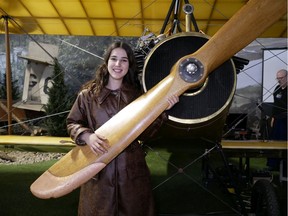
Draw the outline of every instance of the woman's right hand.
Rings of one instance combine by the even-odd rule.
[[[175,95],[172,95],[167,98],[167,99],[169,106],[165,109],[167,110],[171,109],[175,104],[179,102],[179,96]]]
[[[108,141],[105,137],[95,133],[85,133],[81,139],[85,141],[87,145],[89,145],[93,153],[98,154],[96,155],[101,155],[107,153],[110,146],[109,147]]]

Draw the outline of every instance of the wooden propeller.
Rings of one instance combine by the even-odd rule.
[[[131,103],[97,130],[97,133],[105,136],[108,140],[111,147],[106,154],[99,156],[94,155],[88,146],[74,148],[39,177],[31,186],[31,192],[36,196],[43,199],[60,197],[69,193],[94,176],[119,154],[149,126],[168,106],[167,97],[171,95],[180,95],[190,88],[195,88],[203,83],[210,73],[232,56],[246,46],[261,34],[271,25],[287,13],[286,0],[279,0],[275,1],[267,0],[250,0],[247,4],[228,21],[208,42],[195,53],[183,57],[172,67],[170,74],[159,83],[143,95]]]

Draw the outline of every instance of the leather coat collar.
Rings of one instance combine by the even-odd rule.
[[[133,99],[134,100],[136,96],[137,98],[137,93],[139,96],[139,91],[135,90],[135,89],[124,84],[122,84],[122,86],[117,90],[112,90],[105,87],[106,88],[103,88],[100,94],[97,98],[97,102],[100,104],[101,104],[106,100],[109,95],[115,93],[115,92],[119,92],[121,100],[126,104],[130,103]]]

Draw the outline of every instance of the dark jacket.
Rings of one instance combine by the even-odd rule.
[[[272,117],[277,118],[286,118],[287,120],[287,88],[286,86],[283,90],[278,84],[275,89],[273,93],[273,97],[274,101],[272,112]]]
[[[78,215],[93,216],[91,215],[104,216],[145,216],[154,215],[154,208],[150,178],[150,174],[145,159],[145,155],[138,141],[136,140],[131,144],[113,160],[98,174],[86,183],[81,186]],[[131,102],[140,96],[140,92],[134,89],[123,86],[118,90],[114,91],[104,88],[101,93],[96,99],[89,91],[83,90],[78,96],[67,118],[67,125],[68,131],[72,139],[79,143],[78,136],[85,131],[89,131],[93,132],[107,121],[114,115]],[[145,134],[150,136],[154,134],[161,125],[165,117],[160,117],[140,136],[144,139],[148,139]]]

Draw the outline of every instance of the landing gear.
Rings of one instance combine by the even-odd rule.
[[[269,180],[263,179],[259,179],[254,185],[252,189],[251,204],[251,212],[257,216],[280,216],[280,210],[275,191],[272,185]]]

